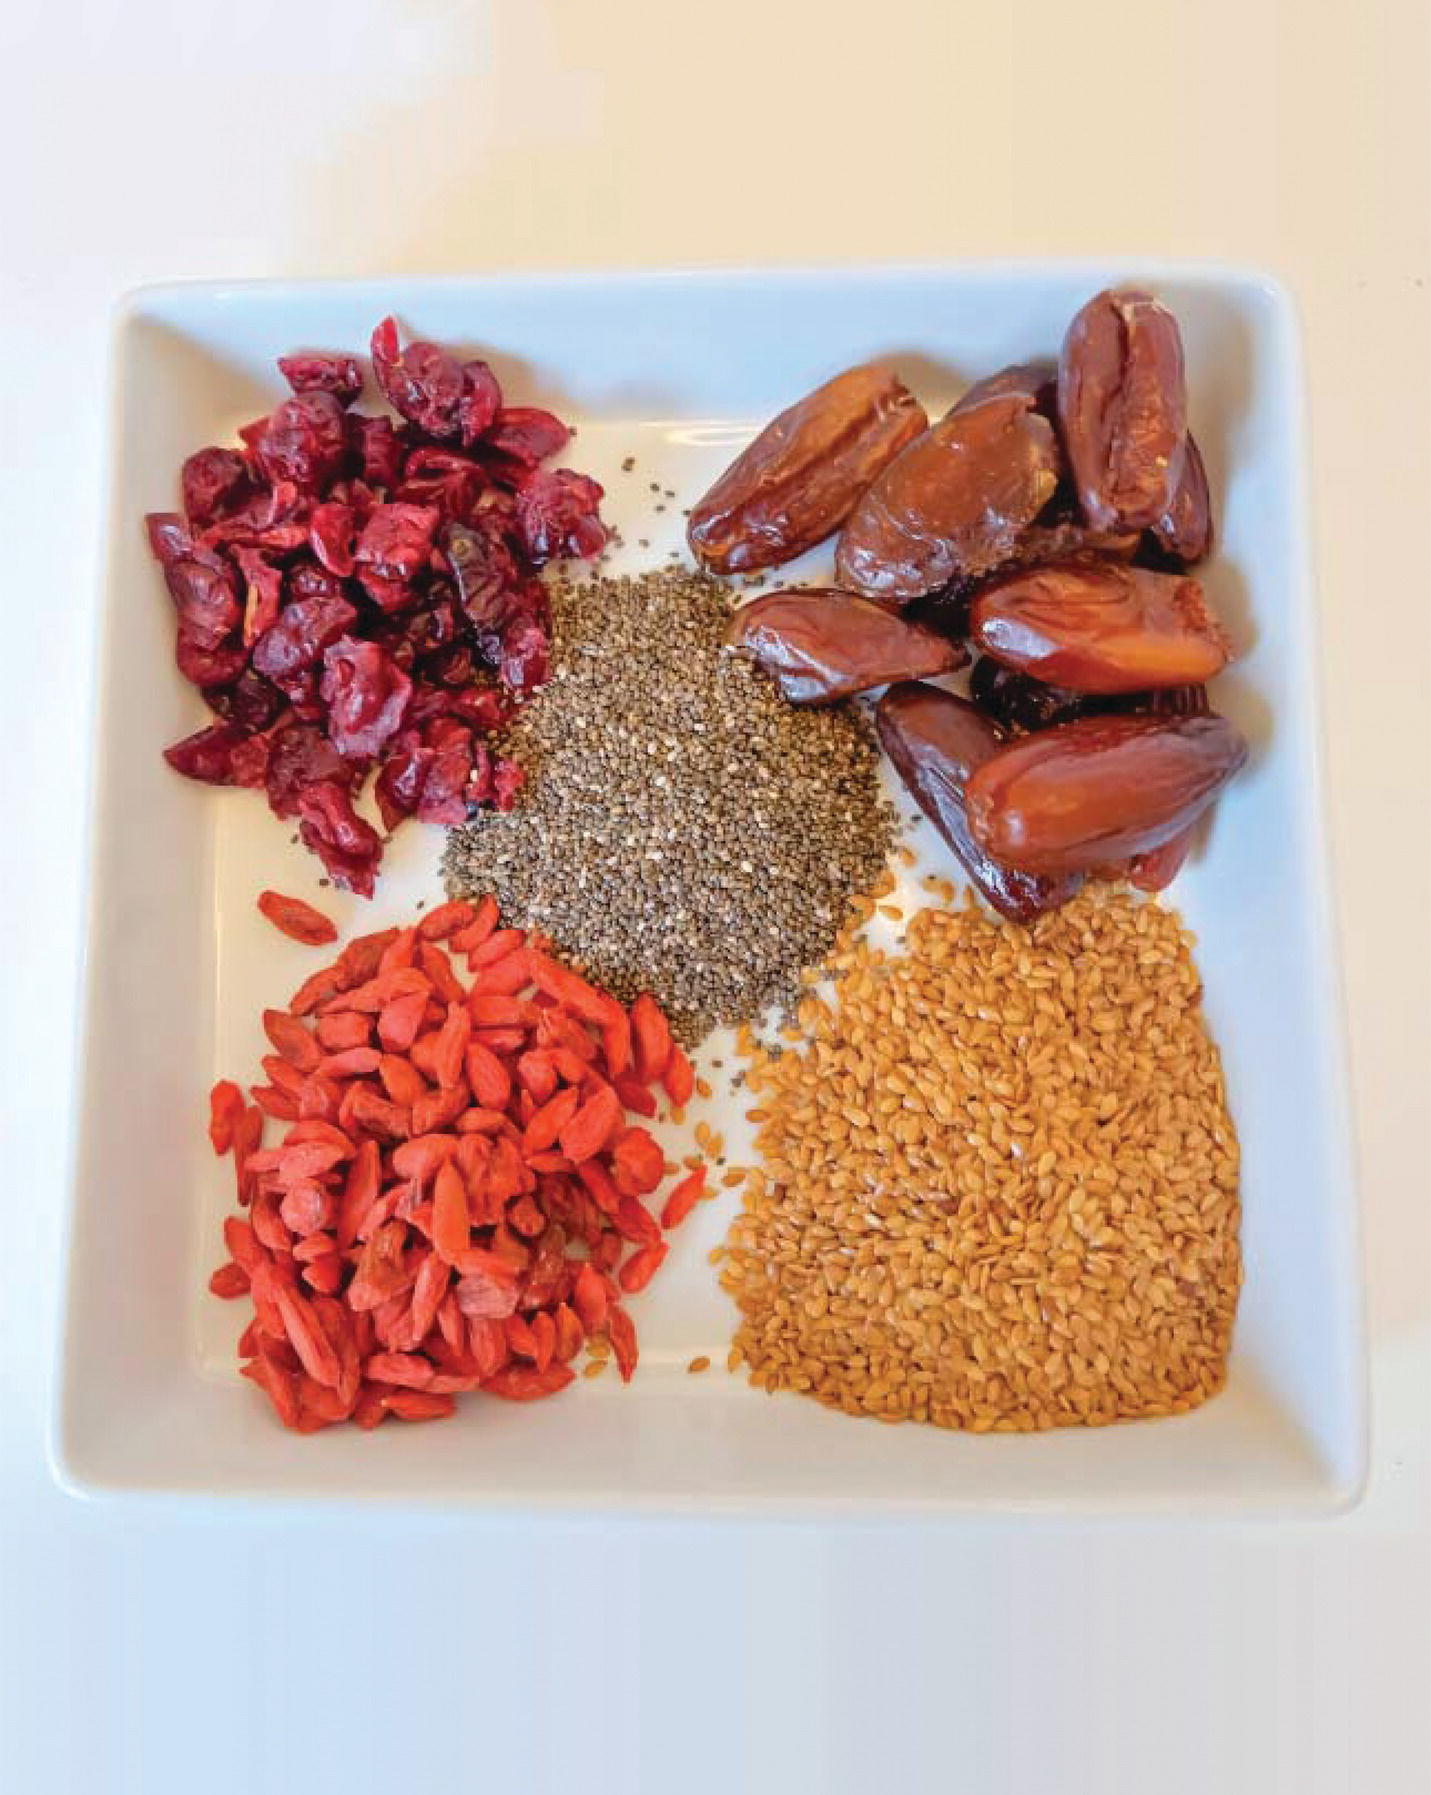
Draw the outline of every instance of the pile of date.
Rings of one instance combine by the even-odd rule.
[[[1175,876],[1210,805],[1246,759],[1247,744],[1235,726],[1212,711],[1205,686],[1231,660],[1232,646],[1189,570],[1209,554],[1213,532],[1207,474],[1188,427],[1183,349],[1174,315],[1145,291],[1102,291],[1073,318],[1056,364],[1015,365],[978,383],[936,423],[887,367],[848,369],[779,414],[730,466],[690,514],[689,545],[709,571],[744,575],[786,563],[837,531],[836,586],[772,590],[736,611],[730,635],[796,705],[828,703],[886,686],[874,710],[879,740],[913,796],[948,841],[974,883],[1000,913],[1022,922],[1066,902],[1088,877],[1125,878],[1146,891],[1161,890]],[[932,681],[970,666],[967,697]]]

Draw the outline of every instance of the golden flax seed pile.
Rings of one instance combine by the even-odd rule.
[[[761,1388],[799,1391],[853,1414],[981,1431],[1019,1431],[1171,1414],[1194,1408],[1221,1388],[1241,1278],[1237,1142],[1187,936],[1170,910],[1097,886],[1027,929],[974,909],[924,909],[909,923],[903,951],[887,954],[847,935],[831,964],[834,996],[801,1004],[801,1040],[774,1056],[757,1049],[746,1081],[756,1096],[763,1169],[751,1175],[722,1260],[722,1282],[741,1310],[732,1356]]]

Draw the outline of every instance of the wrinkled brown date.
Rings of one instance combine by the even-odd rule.
[[[1020,739],[1002,749],[970,775],[966,801],[970,831],[976,843],[994,858],[1029,871],[1051,874],[1102,867],[1159,849],[1194,823],[1246,759],[1247,743],[1234,726],[1221,717],[1164,718],[1115,716],[1083,718]]]
[[[706,569],[721,573],[745,572],[783,564],[839,529],[862,492],[898,452],[926,429],[928,420],[922,406],[887,367],[871,364],[844,371],[779,414],[731,464],[691,512],[687,534],[691,550]]]
[[[975,388],[937,424],[903,450],[873,483],[852,510],[836,551],[836,572],[841,584],[882,602],[904,603],[955,581],[986,572],[1011,558],[1023,533],[1054,496],[1061,468],[1056,433],[1037,409],[1039,378],[1037,369],[1010,369]]]
[[[1208,607],[1198,582],[1189,576],[1120,565],[1073,561],[1003,576],[979,592],[971,607],[971,632],[980,650],[1006,665],[1049,684],[1079,691],[1110,694],[1203,683],[1222,669],[1231,657],[1231,643]]]
[[[963,666],[968,658],[962,646],[865,599],[827,588],[775,591],[744,606],[732,620],[727,639],[771,676],[788,702],[805,705],[829,703],[889,682],[942,674]]]
[[[1148,293],[1126,289],[1104,291],[1089,301],[1075,317],[1064,339],[1059,367],[1058,404],[1062,432],[1079,498],[1089,524],[1101,530],[1153,528],[1168,512],[1183,476],[1186,436],[1186,394],[1181,336],[1174,315]]]
[[[1080,875],[1042,876],[1004,866],[982,849],[971,837],[965,807],[965,787],[971,772],[998,752],[1003,739],[1000,732],[967,701],[940,688],[912,681],[892,686],[876,705],[875,722],[881,744],[913,797],[953,850],[974,884],[994,909],[1010,920],[1025,922],[1068,901],[1083,883]]]
[[[1211,501],[1205,465],[1195,439],[1190,432],[1186,439],[1182,474],[1167,510],[1152,526],[1152,533],[1159,547],[1170,557],[1187,567],[1204,560],[1211,551],[1214,535]]]

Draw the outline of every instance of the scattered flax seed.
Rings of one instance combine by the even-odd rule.
[[[687,1365],[687,1374],[697,1374],[705,1372],[710,1368],[711,1360],[708,1355],[696,1355]]]
[[[590,978],[628,1001],[647,988],[664,1007],[681,1042],[693,1045],[717,1022],[734,1022],[797,1001],[802,969],[821,962],[831,949],[852,895],[872,888],[886,871],[895,814],[880,796],[878,750],[860,712],[852,706],[803,708],[786,705],[770,680],[724,646],[730,598],[723,582],[674,566],[635,577],[550,582],[555,647],[551,679],[514,718],[503,746],[528,769],[528,782],[513,812],[485,814],[449,835],[443,870],[451,896],[492,892],[513,924],[543,929],[562,953],[585,962]]]
[[[627,455],[621,463],[621,468],[623,472],[629,472],[633,471],[636,465],[636,458],[632,455]]]
[[[892,921],[904,921],[904,912],[899,906],[888,903],[881,903],[878,907],[879,914]]]
[[[746,1175],[744,1168],[733,1168],[725,1173],[721,1181],[723,1188],[734,1188],[744,1182]]]
[[[720,1277],[740,1311],[734,1346],[757,1388],[797,1391],[852,1414],[987,1432],[1019,1431],[1184,1413],[1222,1388],[1240,1284],[1238,1149],[1217,1050],[1206,1032],[1190,939],[1171,910],[1099,886],[1025,929],[971,908],[920,911],[908,925],[909,953],[892,957],[854,946],[847,975],[798,1050],[754,1056],[750,1079],[768,1093],[757,1142],[763,1161],[747,1180]]]

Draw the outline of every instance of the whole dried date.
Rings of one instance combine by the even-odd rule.
[[[977,888],[998,912],[1011,920],[1025,922],[1068,901],[1083,883],[1080,874],[1045,876],[1008,867],[988,854],[970,835],[964,792],[971,773],[999,752],[1003,734],[966,700],[937,687],[911,680],[891,687],[876,705],[875,722],[881,744],[910,792],[951,847]]]
[[[1186,439],[1186,394],[1181,336],[1174,315],[1146,292],[1108,289],[1091,299],[1073,319],[1063,342],[1058,379],[1058,411],[1076,488],[1087,520],[1097,530],[1152,528],[1167,513],[1182,479]]]
[[[1152,532],[1158,546],[1170,557],[1186,566],[1194,565],[1207,557],[1212,547],[1214,532],[1210,494],[1205,466],[1195,439],[1190,432],[1186,438],[1183,470],[1167,510],[1152,526]]]
[[[1222,717],[1173,718],[1119,716],[1082,718],[1021,739],[1002,749],[973,772],[967,785],[967,811],[972,838],[984,851],[1012,865],[1048,874],[1101,867],[1160,848],[1195,822],[1246,759],[1247,744],[1236,728]]]
[[[976,388],[934,426],[903,450],[871,485],[852,511],[837,548],[836,573],[842,585],[883,602],[904,603],[957,580],[988,572],[1013,556],[1022,534],[1055,495],[1060,471],[1059,447],[1053,429],[1037,408],[1039,390],[1036,370],[1011,369]]]
[[[734,617],[726,638],[774,679],[785,699],[796,704],[826,704],[895,680],[918,678],[950,672],[966,663],[963,647],[925,627],[906,621],[873,602],[827,588],[776,591],[745,605]]]
[[[906,444],[921,434],[928,422],[924,409],[889,369],[871,363],[841,373],[777,415],[731,465],[692,510],[687,534],[690,547],[703,566],[718,573],[745,572],[781,564],[806,551],[841,526],[862,490]]]
[[[1199,582],[1188,576],[1113,564],[1071,561],[1001,577],[978,593],[971,610],[971,633],[982,651],[1006,665],[1050,684],[1092,693],[1118,693],[1202,683],[1220,671],[1231,658],[1231,643],[1206,604]]]

